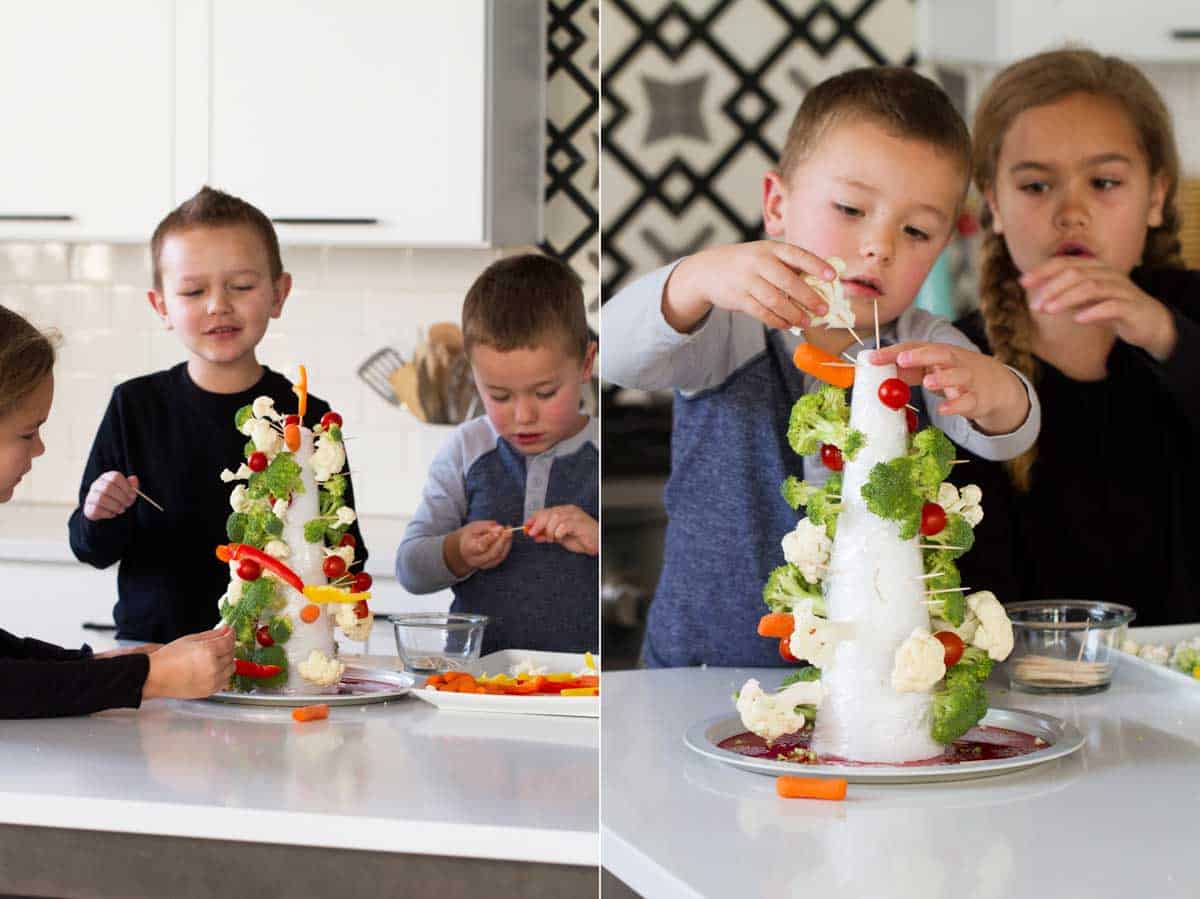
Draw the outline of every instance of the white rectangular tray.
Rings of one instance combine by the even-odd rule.
[[[1140,644],[1157,644],[1166,645],[1173,648],[1177,643],[1200,636],[1200,623],[1194,624],[1157,626],[1139,628],[1130,628],[1128,632],[1129,638]],[[1131,664],[1153,671],[1159,675],[1195,685],[1200,685],[1200,681],[1188,674],[1166,665],[1161,665],[1121,651],[1121,664]]]
[[[600,696],[518,695],[494,695],[444,692],[426,688],[423,683],[411,691],[410,695],[448,711],[497,713],[501,714],[600,717]],[[549,671],[564,672],[578,672],[585,668],[584,654],[529,651],[509,649],[493,653],[481,658],[472,668],[472,673],[492,675],[509,672],[511,667],[527,659],[536,667],[546,667]]]

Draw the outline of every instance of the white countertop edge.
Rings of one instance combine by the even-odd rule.
[[[175,804],[0,792],[0,823],[84,830],[360,850],[491,859],[505,861],[592,866],[599,866],[599,839],[594,833],[514,827],[468,825],[439,821],[414,821],[401,819]]]
[[[601,825],[601,852],[604,867],[640,895],[666,899],[705,899],[705,895],[696,891],[675,876],[667,869],[653,861],[640,850],[630,844],[605,826]]]

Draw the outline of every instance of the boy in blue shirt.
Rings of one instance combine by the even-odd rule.
[[[956,443],[989,460],[1015,458],[1035,441],[1041,417],[1033,387],[1018,373],[979,352],[953,325],[913,306],[917,292],[952,233],[970,174],[970,139],[965,125],[940,88],[907,68],[868,68],[837,75],[808,92],[791,126],[779,167],[764,177],[764,227],[775,240],[710,248],[650,274],[621,291],[602,310],[602,329],[608,340],[602,376],[613,383],[645,389],[675,388],[671,475],[665,494],[668,523],[662,573],[649,617],[642,657],[648,666],[725,665],[767,666],[784,664],[773,643],[757,636],[761,591],[771,570],[784,562],[780,539],[795,527],[796,515],[780,495],[779,486],[789,474],[820,484],[829,474],[817,455],[798,458],[785,443],[790,409],[797,398],[822,386],[791,363],[794,349],[805,340],[831,355],[871,352],[875,363],[895,362],[906,382],[924,388],[913,393],[913,404]],[[833,280],[832,258],[846,262],[841,282],[865,348],[846,330],[812,322],[832,310],[803,279]],[[873,319],[877,308],[882,350],[876,351]]]
[[[565,265],[547,257],[531,254],[501,259],[483,272],[468,291],[462,313],[464,344],[487,415],[462,423],[433,461],[420,504],[396,554],[396,576],[406,589],[419,595],[450,587],[456,596],[450,610],[490,615],[481,652],[510,648],[580,652],[599,647],[598,586],[598,439],[596,422],[580,410],[581,390],[590,380],[597,346],[589,339],[582,293],[577,278]]]

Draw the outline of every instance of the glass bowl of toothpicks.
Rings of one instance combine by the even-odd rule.
[[[1113,653],[1120,645],[1136,613],[1131,607],[1112,603],[1082,600],[1044,600],[1009,604],[1005,607],[1013,627],[1015,648],[1005,663],[1011,688],[1025,692],[1083,694],[1104,691],[1110,686],[1117,658]]]

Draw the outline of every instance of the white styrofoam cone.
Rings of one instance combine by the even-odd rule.
[[[929,627],[929,614],[924,604],[923,565],[917,538],[900,540],[898,523],[878,517],[868,509],[860,491],[874,465],[907,453],[907,429],[905,409],[891,410],[878,399],[878,386],[898,374],[895,365],[873,365],[861,354],[857,365],[851,409],[851,426],[865,434],[866,444],[853,459],[844,462],[841,511],[832,548],[826,590],[828,620],[854,623],[854,636],[836,645],[832,660],[822,671],[823,696],[813,733],[812,748],[820,755],[866,762],[906,762],[940,755],[942,747],[931,738],[930,693],[897,693],[890,685],[895,653],[916,627]]]
[[[319,515],[319,494],[312,467],[309,463],[314,451],[314,435],[308,427],[301,429],[301,445],[292,458],[300,465],[303,492],[296,492],[287,513],[282,538],[288,544],[291,555],[284,561],[306,585],[323,585],[328,583],[323,571],[324,542],[308,543],[304,537],[304,524]],[[292,618],[293,634],[283,646],[288,660],[288,679],[282,691],[290,693],[327,694],[337,693],[338,685],[322,686],[309,682],[300,676],[298,668],[315,648],[328,657],[333,657],[336,653],[333,632],[333,609],[326,605],[319,606],[322,614],[312,623],[304,623],[299,616],[301,609],[310,602],[303,594],[281,582],[280,588],[288,603],[282,613]]]

